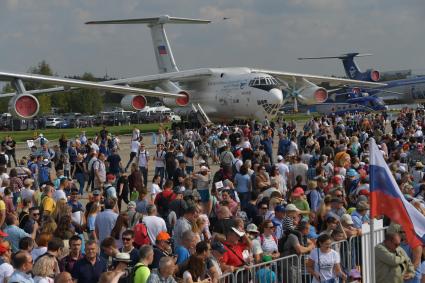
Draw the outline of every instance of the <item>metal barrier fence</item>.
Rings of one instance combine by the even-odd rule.
[[[311,283],[312,277],[307,271],[307,262],[309,255],[305,255],[293,255],[276,259],[272,261],[249,266],[239,269],[233,273],[227,273],[220,277],[219,283],[275,283],[280,282],[287,283]],[[362,274],[363,282],[368,282],[372,275],[370,269],[371,261],[369,248],[370,246],[370,232],[366,232],[360,236],[355,237],[345,240],[332,243],[331,248],[339,253],[341,261],[340,265],[344,273],[348,275],[352,269],[361,270]],[[384,233],[387,227],[382,227],[374,231],[374,241],[375,245],[383,241]]]

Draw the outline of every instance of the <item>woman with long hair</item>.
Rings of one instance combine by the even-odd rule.
[[[43,256],[36,261],[32,269],[32,273],[34,277],[34,282],[37,283],[54,283],[54,272],[57,262],[55,257],[51,256]]]
[[[262,224],[262,233],[259,238],[260,239],[260,243],[264,254],[266,255],[270,255],[274,258],[273,259],[277,258],[281,255],[280,254],[278,250],[278,240],[274,235],[275,227],[272,221],[270,220],[265,220]]]
[[[341,268],[340,263],[340,255],[336,251],[331,248],[332,240],[330,236],[326,234],[323,234],[318,237],[317,242],[317,248],[313,249],[310,253],[309,258],[307,262],[307,270],[313,277],[312,283],[328,282],[330,283],[335,282],[333,283],[339,282],[337,278],[341,277],[345,281],[347,277]]]
[[[125,212],[122,213],[121,212],[117,219],[114,227],[111,232],[111,238],[112,236],[115,240],[117,249],[119,249],[123,246],[121,240],[121,236],[123,232],[129,228],[129,217],[127,213]]]
[[[205,260],[201,257],[197,255],[191,255],[188,261],[188,268],[183,274],[183,283],[208,283],[210,282],[210,278],[202,278],[205,276],[206,272],[206,267]]]
[[[53,234],[57,227],[57,225],[53,217],[51,216],[46,216],[43,218],[42,225],[40,225],[40,233],[46,232],[47,233],[51,233]]]
[[[77,157],[77,161],[73,167],[73,172],[71,172],[71,176],[77,180],[79,184],[79,194],[83,196],[85,184],[85,176],[88,171],[87,172],[87,167],[85,161],[84,163],[84,158],[82,154],[78,154]]]
[[[54,236],[60,238],[65,241],[65,240],[69,240],[75,233],[75,229],[73,225],[72,226],[72,221],[71,216],[67,215],[65,215],[59,219],[58,223],[57,228],[54,233]]]
[[[97,237],[95,229],[95,220],[97,215],[100,211],[101,207],[99,203],[95,202],[93,204],[88,212],[87,217],[87,233],[89,237],[90,240],[96,240],[97,242]]]

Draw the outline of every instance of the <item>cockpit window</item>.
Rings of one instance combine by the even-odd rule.
[[[279,86],[278,82],[272,77],[268,76],[264,76],[262,77],[258,77],[253,79],[249,82],[249,86],[267,91],[274,88],[278,88]]]

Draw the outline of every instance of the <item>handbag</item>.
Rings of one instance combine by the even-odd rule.
[[[321,283],[338,283],[337,279],[333,278],[327,280],[323,280],[325,281],[320,280]],[[320,257],[319,248],[317,248],[318,261],[319,273],[320,275]]]

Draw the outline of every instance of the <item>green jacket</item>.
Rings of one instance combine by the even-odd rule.
[[[375,247],[375,270],[376,282],[395,283],[404,283],[403,275],[407,273],[414,273],[415,271],[414,267],[409,257],[401,247],[397,247],[396,251],[394,252],[389,251],[383,244],[380,244]]]

